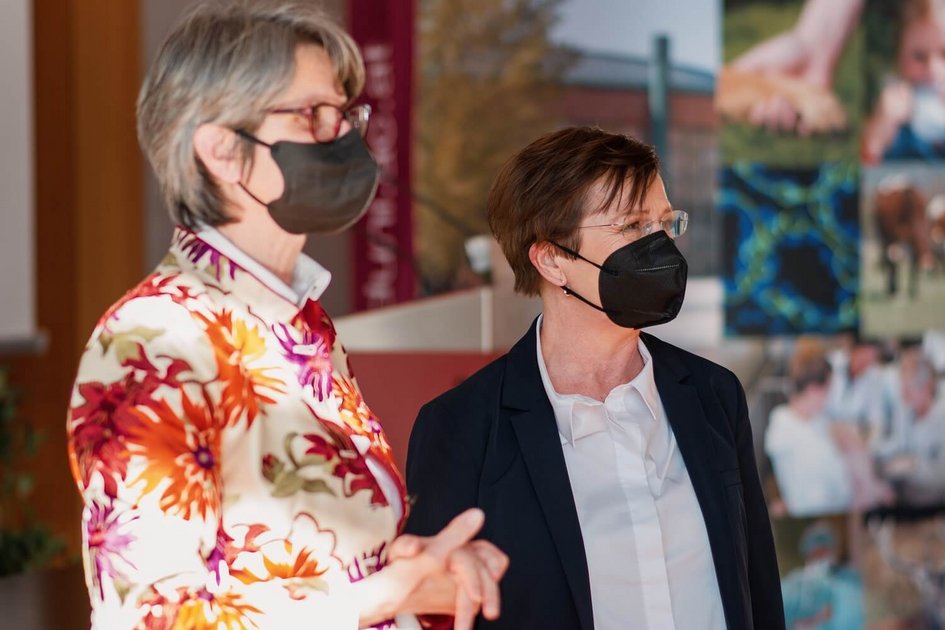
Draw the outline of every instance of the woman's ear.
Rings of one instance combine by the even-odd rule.
[[[238,149],[239,144],[235,132],[227,127],[210,123],[206,123],[199,126],[194,133],[193,144],[196,155],[213,178],[222,183],[238,184],[242,178],[243,159]]]
[[[560,253],[556,246],[546,241],[533,243],[529,249],[529,260],[543,278],[554,286],[563,287],[568,283],[565,273],[559,265]]]

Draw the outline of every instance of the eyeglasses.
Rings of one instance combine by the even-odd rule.
[[[665,219],[645,222],[638,219],[632,219],[624,223],[618,223],[578,226],[579,229],[590,228],[609,228],[632,241],[653,233],[657,226],[666,232],[672,238],[676,238],[685,233],[688,226],[689,214],[684,210],[674,210]]]
[[[303,117],[307,120],[309,130],[315,142],[320,143],[329,143],[337,139],[341,134],[343,123],[347,122],[350,129],[357,131],[362,138],[366,135],[371,113],[371,107],[367,104],[354,105],[345,109],[330,104],[323,103],[310,106],[295,108],[281,108],[265,110],[270,114],[291,114]]]

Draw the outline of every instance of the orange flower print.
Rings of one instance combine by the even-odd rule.
[[[251,630],[259,627],[248,618],[249,613],[262,614],[261,610],[243,601],[239,594],[229,593],[211,593],[205,589],[193,592],[183,588],[178,590],[179,601],[172,601],[156,593],[140,603],[149,607],[149,612],[138,627],[145,630]]]
[[[327,573],[327,569],[320,566],[312,551],[304,548],[295,548],[289,541],[280,541],[276,546],[268,545],[266,549],[262,551],[262,561],[265,571],[258,576],[248,569],[231,569],[231,576],[246,584],[277,579],[295,579],[310,580],[318,578]],[[271,553],[275,552],[273,558],[266,555],[267,551]]]
[[[169,362],[163,372],[147,359],[142,344],[134,342],[134,350],[122,362],[122,367],[128,370],[124,378],[109,384],[94,381],[77,384],[76,390],[83,402],[72,409],[68,425],[70,462],[76,477],[83,487],[88,487],[93,474],[97,472],[102,476],[107,496],[116,496],[118,480],[125,480],[130,454],[126,442],[131,431],[140,425],[140,415],[133,412],[134,408],[150,404],[157,389],[161,386],[181,388],[180,376],[192,369],[184,360],[174,359]]]
[[[126,442],[129,435],[140,423],[140,416],[133,411],[136,406],[147,404],[152,398],[154,391],[163,383],[176,382],[177,374],[189,368],[182,362],[175,362],[163,377],[157,374],[157,369],[143,358],[123,363],[124,367],[132,368],[122,380],[107,384],[93,381],[77,384],[76,391],[83,401],[71,410],[68,426],[70,460],[77,478],[83,487],[88,487],[94,472],[102,476],[106,493],[111,497],[117,494],[117,481],[125,479],[130,455]]]
[[[195,316],[204,323],[209,338],[213,346],[220,378],[225,384],[221,402],[227,426],[233,426],[246,416],[247,428],[251,427],[260,409],[260,404],[271,404],[275,402],[271,395],[285,393],[284,383],[277,378],[268,375],[275,367],[254,365],[265,356],[266,346],[265,341],[256,328],[248,326],[246,322],[240,319],[234,320],[230,311],[223,310],[209,318],[201,314]]]
[[[314,519],[306,514],[298,514],[287,537],[267,537],[269,530],[265,526],[249,525],[242,545],[232,545],[228,553],[233,559],[230,564],[230,575],[246,585],[278,579],[293,600],[304,599],[308,590],[327,591],[328,583],[322,578],[329,572],[329,564],[340,567],[340,561],[332,554],[336,539],[333,533],[320,529]]]
[[[378,449],[386,455],[390,453],[390,447],[383,432],[380,422],[366,404],[358,388],[353,380],[335,373],[332,384],[333,394],[339,402],[339,413],[342,420],[352,431],[371,439],[372,447]]]
[[[182,413],[178,414],[164,399],[155,401],[149,406],[155,418],[140,410],[135,410],[143,421],[128,438],[132,453],[146,458],[146,468],[129,485],[133,486],[143,482],[141,497],[151,493],[165,480],[170,480],[160,499],[160,507],[165,513],[179,515],[187,520],[195,514],[203,518],[219,509],[222,493],[220,462],[220,432],[222,419],[216,417],[215,409],[204,394],[205,403],[194,402],[182,391]]]

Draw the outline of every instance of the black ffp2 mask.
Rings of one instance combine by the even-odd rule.
[[[557,243],[552,243],[562,250],[598,268],[599,272],[599,291],[601,306],[596,305],[566,286],[563,290],[586,304],[604,313],[618,326],[637,329],[669,322],[677,316],[684,300],[688,268],[686,261],[666,232],[662,230],[630,243],[612,252],[601,266],[587,259],[575,251]]]
[[[379,169],[360,135],[352,130],[331,143],[301,143],[286,141],[266,143],[245,132],[239,131],[241,136],[268,148],[284,178],[284,190],[281,197],[267,204],[244,188],[251,197],[267,208],[274,221],[283,229],[293,234],[320,233],[327,234],[341,231],[351,226],[364,215],[373,199],[379,179]]]

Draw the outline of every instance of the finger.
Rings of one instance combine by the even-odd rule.
[[[781,130],[785,132],[790,132],[794,130],[796,126],[798,117],[797,111],[791,103],[786,98],[780,98],[778,104],[778,123]]]
[[[456,610],[454,617],[454,630],[472,630],[473,624],[479,609],[478,603],[472,601],[462,589],[457,589]]]
[[[480,562],[475,554],[463,548],[452,553],[448,560],[448,570],[453,576],[457,583],[458,588],[464,590],[473,602],[481,603],[483,589],[481,568],[485,569],[484,565]]]
[[[769,131],[773,133],[779,132],[781,123],[780,119],[782,114],[783,104],[779,96],[774,96],[769,99],[767,103],[766,121],[766,125]]]
[[[479,508],[470,508],[456,517],[436,535],[432,538],[426,548],[427,553],[440,560],[445,560],[450,553],[470,540],[481,528],[484,522],[484,513]]]
[[[470,543],[472,549],[483,563],[488,567],[491,575],[494,580],[500,580],[508,568],[509,564],[509,557],[490,542],[482,540],[477,540]]]
[[[778,104],[776,96],[765,100],[760,104],[761,108],[761,124],[768,132],[777,132],[777,112]]]
[[[479,563],[480,578],[480,582],[482,586],[481,595],[481,606],[484,617],[491,620],[498,618],[500,611],[500,593],[496,579],[491,576],[488,568],[485,564]]]
[[[759,100],[754,103],[749,111],[748,120],[751,125],[758,127],[764,126],[765,114],[765,101]]]
[[[389,561],[392,562],[400,559],[413,557],[421,552],[427,540],[420,537],[411,535],[401,535],[392,542],[389,553]]]

